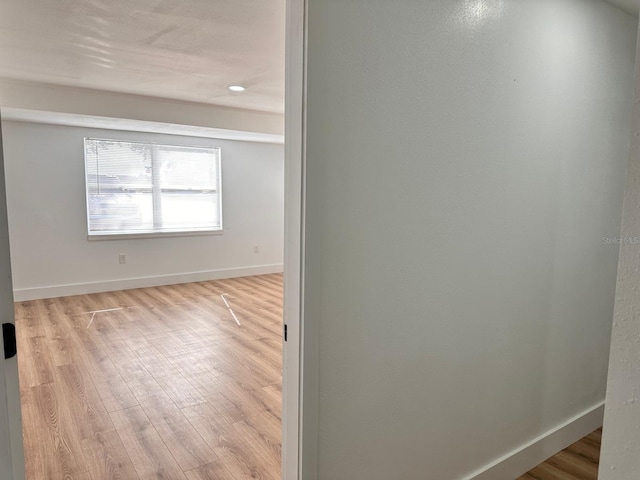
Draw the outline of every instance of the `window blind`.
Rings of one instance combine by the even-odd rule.
[[[192,232],[220,231],[222,227],[220,180],[220,148],[182,146],[85,138],[85,158],[88,230],[89,235],[125,235],[151,233]]]

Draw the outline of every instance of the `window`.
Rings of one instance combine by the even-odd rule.
[[[189,232],[221,232],[222,226],[220,180],[220,148],[192,147],[85,138],[85,163],[87,198],[88,235],[93,236],[182,233]]]

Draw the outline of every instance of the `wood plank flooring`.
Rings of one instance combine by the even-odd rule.
[[[281,425],[282,275],[269,275],[15,303],[27,480],[103,480],[107,479],[224,480],[256,479],[273,480],[280,479]],[[241,325],[237,324],[224,300],[228,303]]]
[[[549,459],[544,463],[536,467],[517,480],[596,480],[598,475],[598,469],[602,432],[601,428],[590,434]]]

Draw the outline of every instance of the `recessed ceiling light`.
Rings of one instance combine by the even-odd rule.
[[[245,87],[240,85],[232,85],[228,86],[228,89],[234,92],[240,92],[245,91]]]

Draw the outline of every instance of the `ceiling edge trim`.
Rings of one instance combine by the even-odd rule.
[[[251,142],[278,144],[284,144],[284,135],[261,133],[206,127],[139,120],[114,118],[89,115],[52,112],[11,107],[3,107],[0,109],[2,121],[10,121],[90,128],[163,134]]]

